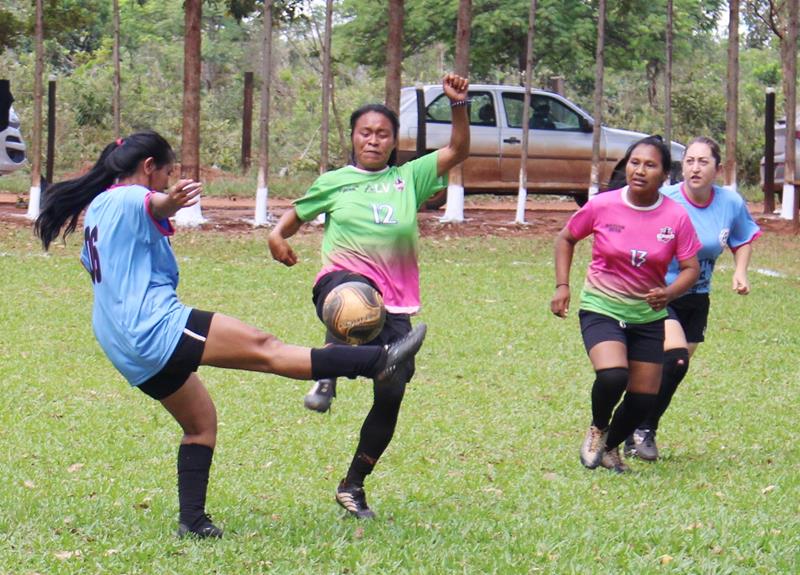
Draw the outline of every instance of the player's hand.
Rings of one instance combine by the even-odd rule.
[[[297,263],[298,259],[296,255],[285,238],[277,234],[270,234],[268,238],[268,245],[273,259],[289,267],[293,266]]]
[[[551,312],[558,317],[562,318],[566,318],[569,310],[570,296],[570,290],[568,285],[559,285],[556,289],[550,304]]]
[[[178,209],[195,205],[200,199],[200,195],[202,192],[202,183],[189,179],[181,179],[172,186],[167,189],[166,193],[169,199],[170,203]]]
[[[658,311],[665,309],[669,301],[667,290],[664,288],[659,287],[651,290],[646,294],[645,298],[647,302],[653,310]]]
[[[735,272],[733,276],[732,287],[735,292],[740,295],[746,295],[750,293],[750,288],[748,279],[746,274]]]
[[[468,94],[467,90],[468,90],[469,83],[468,79],[452,73],[449,73],[443,77],[443,89],[445,94],[450,100],[452,102],[465,100]]]
[[[174,216],[181,208],[193,206],[200,200],[200,195],[202,191],[202,183],[194,181],[190,179],[182,179],[169,188],[165,192],[153,193],[149,195],[149,205],[151,212],[156,219],[168,218]]]

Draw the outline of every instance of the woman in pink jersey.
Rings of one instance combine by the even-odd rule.
[[[584,344],[596,374],[592,390],[592,421],[581,448],[580,459],[584,466],[592,470],[599,465],[621,473],[629,470],[620,457],[619,446],[652,409],[659,390],[663,360],[664,330],[667,304],[691,287],[700,275],[697,255],[700,245],[687,212],[674,201],[660,194],[659,189],[667,176],[671,160],[669,148],[658,136],[650,136],[632,144],[626,155],[626,186],[595,197],[573,215],[555,241],[556,286],[550,309],[558,317],[566,318],[570,301],[569,275],[576,242],[593,234],[592,258],[581,295],[579,317]],[[668,286],[663,278],[673,257],[680,263],[676,280]]]
[[[387,313],[383,330],[372,343],[388,344],[412,330],[410,316],[420,308],[417,250],[418,235],[417,212],[420,206],[437,191],[446,186],[446,174],[469,154],[468,80],[450,73],[443,80],[443,89],[452,110],[452,132],[448,146],[399,166],[395,165],[399,122],[396,114],[381,104],[370,104],[357,109],[350,117],[352,151],[351,165],[321,175],[303,197],[283,215],[269,237],[269,246],[274,259],[288,266],[298,263],[297,257],[286,240],[297,232],[304,223],[324,213],[326,218],[322,250],[322,268],[315,281],[313,299],[320,320],[326,296],[339,284],[354,281],[367,283],[382,294]],[[335,500],[356,518],[369,518],[375,515],[366,502],[364,482],[392,439],[406,385],[414,374],[414,361],[409,361],[402,372],[398,372],[390,385],[375,381],[373,405],[363,424],[358,445],[346,475],[337,488]],[[336,379],[325,378],[317,381],[305,397],[305,407],[320,412],[327,412],[335,395]],[[327,341],[332,343],[336,339],[328,334]]]

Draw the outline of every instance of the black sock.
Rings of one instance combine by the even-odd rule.
[[[608,427],[613,409],[622,396],[628,383],[628,368],[609,368],[596,371],[596,378],[591,391],[593,425],[602,430]]]
[[[356,453],[353,459],[344,481],[347,485],[359,487],[363,487],[364,480],[372,471],[378,459],[372,458],[365,453]]]
[[[616,447],[638,427],[652,408],[656,401],[657,395],[637,393],[628,391],[625,394],[622,402],[615,412],[609,428],[609,433],[607,437],[606,446],[608,450]]]
[[[387,351],[381,346],[360,346],[332,345],[324,348],[313,348],[311,351],[312,379],[317,380],[329,378],[344,377],[353,378],[357,376],[374,377],[386,366]]]
[[[209,474],[213,453],[213,449],[207,446],[196,444],[183,444],[179,447],[177,464],[180,522],[192,528],[195,521],[205,514],[205,504]]]
[[[668,349],[665,353],[661,384],[655,406],[640,427],[642,429],[657,430],[660,419],[666,411],[677,388],[680,383],[684,378],[688,370],[689,364],[689,354],[687,348]]]

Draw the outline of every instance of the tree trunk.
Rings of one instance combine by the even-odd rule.
[[[673,52],[673,0],[667,0],[666,29],[666,60],[665,69],[664,110],[665,114],[664,133],[664,139],[669,146],[672,139],[671,133],[672,129],[672,113],[671,104],[672,82]]]
[[[592,161],[588,194],[590,199],[599,192],[600,186],[600,140],[602,120],[602,109],[604,74],[604,52],[605,32],[606,0],[598,0],[598,13],[596,59],[594,98],[594,119],[592,149]]]
[[[202,0],[185,0],[185,18],[183,111],[181,161],[181,177],[199,180],[199,146],[200,100],[201,56],[201,32]]]
[[[117,139],[121,136],[121,123],[120,119],[121,113],[121,83],[120,60],[120,23],[119,0],[113,0],[113,25],[114,31],[113,48],[113,52],[112,56],[114,69],[112,105],[113,113],[113,130],[114,138]]]
[[[528,179],[527,166],[530,131],[527,120],[530,116],[530,109],[531,91],[533,87],[532,78],[534,34],[536,8],[537,0],[530,0],[530,6],[526,46],[525,89],[523,100],[522,123],[522,145],[520,163],[518,194],[515,222],[521,224],[525,224],[525,208],[527,197],[527,183]]]
[[[800,227],[800,220],[798,216],[798,193],[796,182],[796,114],[797,51],[796,51],[798,32],[798,6],[800,0],[789,0],[788,26],[785,40],[787,61],[784,62],[785,76],[784,82],[787,89],[786,94],[785,164],[784,179],[784,199],[787,199],[791,189],[791,218],[796,232]]]
[[[34,84],[34,108],[33,113],[32,148],[30,157],[31,163],[31,182],[28,205],[27,218],[34,219],[39,216],[41,195],[41,166],[42,144],[43,78],[44,71],[43,22],[43,0],[36,0],[35,13],[35,61]]]
[[[326,0],[325,21],[325,27],[322,51],[322,111],[321,134],[320,159],[319,172],[323,173],[328,170],[329,162],[329,142],[330,120],[331,85],[332,81],[331,64],[331,45],[333,0]]]
[[[471,0],[459,0],[459,7],[457,21],[455,61],[455,73],[464,77],[469,77],[469,54],[471,23]],[[449,182],[447,190],[447,202],[445,214],[440,220],[444,222],[463,222],[464,191],[463,182],[463,167],[461,163],[449,171]]]
[[[386,52],[385,105],[396,113],[399,113],[402,69],[404,13],[404,0],[389,0],[388,13],[388,36]]]
[[[269,136],[271,72],[272,68],[271,58],[273,25],[272,0],[265,0],[263,10],[263,31],[262,54],[261,82],[260,123],[259,152],[259,161],[254,225],[265,225],[269,223],[268,204],[269,164]]]
[[[724,181],[725,185],[735,190],[737,186],[736,172],[737,168],[736,158],[738,127],[738,98],[739,76],[739,17],[740,11],[739,0],[730,0],[729,4],[730,8],[728,42],[727,88],[726,92],[727,100]]]
[[[199,154],[201,55],[201,36],[202,0],[185,0],[184,63],[182,136],[181,157],[181,177],[198,181],[200,180],[200,161]],[[179,210],[175,217],[176,224],[183,226],[196,226],[206,222],[202,215],[200,201],[193,206]]]

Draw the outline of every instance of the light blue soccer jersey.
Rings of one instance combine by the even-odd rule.
[[[148,211],[150,189],[137,185],[113,187],[97,196],[90,204],[84,220],[84,244],[80,260],[91,276],[94,288],[93,327],[96,338],[113,364],[132,385],[144,383],[164,367],[176,347],[191,310],[179,302],[176,292],[178,281],[178,266],[168,238],[174,232],[168,220],[156,221]]]
[[[700,275],[697,281],[686,293],[709,293],[711,288],[711,280],[716,260],[728,245],[733,251],[754,240],[761,234],[759,226],[753,220],[742,197],[730,189],[714,185],[709,203],[703,206],[694,203],[686,195],[683,182],[662,188],[660,192],[680,203],[687,211],[703,246],[697,255],[700,266]],[[671,284],[676,278],[679,272],[678,262],[673,259],[669,267],[666,278],[667,283]]]

